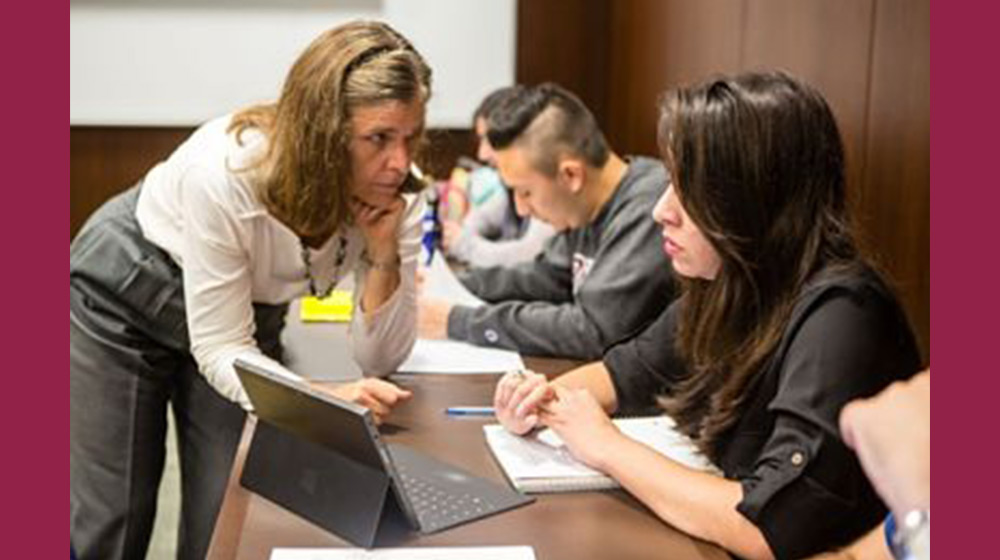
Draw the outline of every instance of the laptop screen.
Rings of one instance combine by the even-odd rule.
[[[433,532],[530,503],[531,498],[400,445],[384,445],[368,409],[312,388],[308,383],[242,360],[236,360],[236,370],[262,422],[258,425],[243,473],[243,485],[362,546],[370,546],[383,513],[398,511],[409,529]],[[261,442],[272,441],[267,452],[253,454],[259,435]],[[308,441],[310,445],[290,445],[288,437]],[[283,460],[297,453],[297,459]]]
[[[332,449],[357,462],[381,471],[386,470],[377,441],[379,437],[370,412],[362,406],[340,399],[312,387],[306,381],[298,381],[268,370],[261,366],[237,358],[235,369],[254,407],[257,416],[275,426],[324,447]]]

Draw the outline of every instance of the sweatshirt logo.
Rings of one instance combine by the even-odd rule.
[[[575,297],[593,267],[594,259],[580,253],[574,253],[573,257],[572,266],[573,281],[572,284],[572,292]]]

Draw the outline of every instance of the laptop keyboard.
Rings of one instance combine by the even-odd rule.
[[[535,499],[516,492],[508,487],[466,472],[454,466],[417,452],[405,446],[388,444],[395,471],[400,482],[401,490],[410,505],[421,533],[432,533],[530,503]]]
[[[400,467],[399,472],[406,493],[421,525],[421,529],[426,532],[431,532],[458,524],[470,519],[474,519],[496,510],[498,505],[482,497],[445,488],[428,479],[415,476],[407,471],[404,467]],[[458,473],[448,473],[454,476],[465,476]]]

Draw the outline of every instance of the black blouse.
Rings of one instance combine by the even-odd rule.
[[[722,436],[712,459],[729,479],[740,481],[745,495],[736,509],[760,529],[778,559],[799,558],[844,545],[865,533],[883,519],[887,511],[867,479],[854,453],[840,441],[838,417],[842,407],[852,399],[873,395],[892,382],[912,376],[921,365],[913,334],[897,301],[873,271],[820,273],[800,294],[783,337],[765,370],[753,384],[737,424]],[[604,358],[619,400],[619,411],[645,410],[686,373],[673,343],[679,306],[676,302],[636,337],[609,349]]]

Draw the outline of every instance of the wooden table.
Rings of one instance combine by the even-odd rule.
[[[413,534],[399,546],[470,546],[531,545],[539,560],[637,559],[664,558],[673,560],[729,558],[721,549],[684,535],[660,521],[641,504],[623,491],[537,495],[536,503],[432,535]],[[393,412],[392,426],[383,432],[388,440],[402,443],[486,478],[503,482],[504,476],[488,451],[481,427],[492,419],[446,416],[442,410],[449,405],[489,405],[497,375],[408,375],[393,377],[394,382],[414,390],[414,399]],[[247,423],[214,532],[208,557],[212,559],[268,559],[273,547],[344,547],[350,544],[275,504],[240,487],[239,480],[255,422],[251,419]],[[525,360],[531,368],[549,373],[567,368],[572,362]]]

